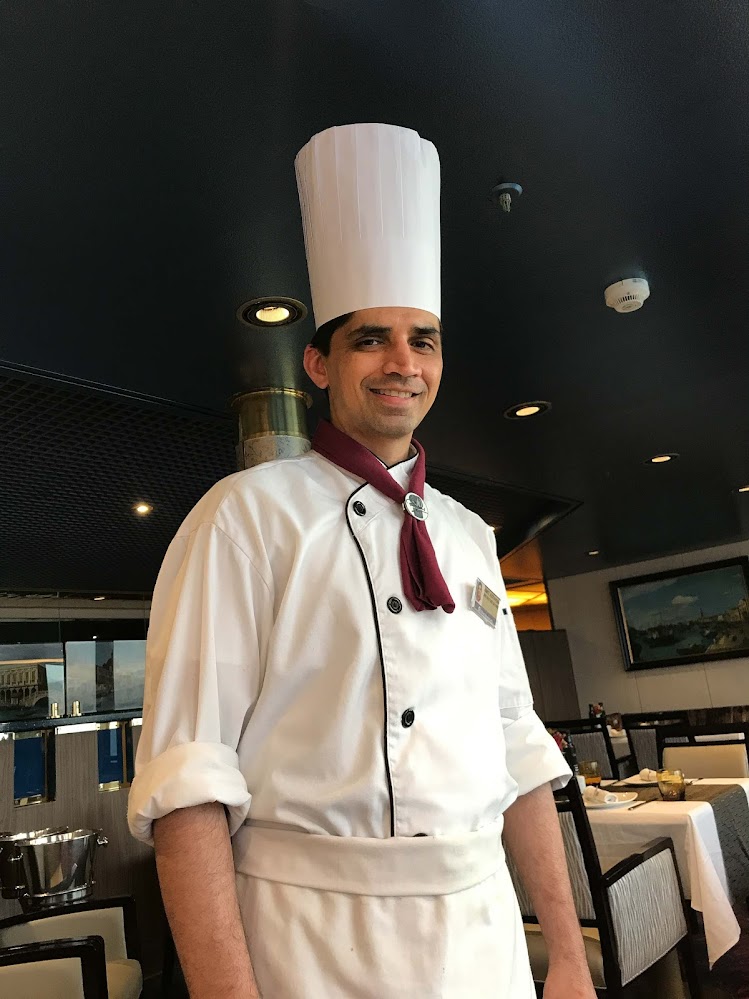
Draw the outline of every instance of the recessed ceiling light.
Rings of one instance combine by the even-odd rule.
[[[285,296],[256,298],[246,303],[237,310],[237,318],[244,323],[256,327],[273,327],[288,326],[300,321],[306,317],[308,311],[302,302]]]
[[[96,596],[92,599],[95,601],[101,601],[106,599],[106,597],[104,596]]]
[[[546,413],[551,409],[551,404],[547,401],[536,400],[521,403],[507,409],[504,413],[505,418],[512,419],[523,419]]]
[[[143,502],[138,502],[133,508],[134,512],[140,516],[147,516],[152,512],[153,508],[150,504]]]
[[[663,464],[679,458],[678,453],[663,453],[647,459],[646,463],[657,464]]]
[[[739,493],[748,493],[749,491],[749,485],[744,485],[746,486],[739,487],[738,490]]]
[[[591,550],[587,552],[588,557],[589,556],[597,556],[601,553],[599,550]]]
[[[262,323],[275,325],[284,322],[289,319],[291,312],[286,306],[280,305],[264,306],[256,310],[254,314],[256,319]]]

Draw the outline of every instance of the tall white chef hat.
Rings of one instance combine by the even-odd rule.
[[[440,317],[440,167],[436,148],[413,130],[388,124],[369,123],[332,127],[316,135],[298,152],[295,162],[316,330],[332,319],[362,309],[387,306],[419,308]]]

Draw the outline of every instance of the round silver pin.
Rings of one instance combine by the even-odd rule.
[[[428,514],[427,506],[424,500],[414,492],[408,492],[405,497],[403,504],[404,510],[415,519],[421,521],[426,521]]]

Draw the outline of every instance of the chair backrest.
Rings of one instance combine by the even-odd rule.
[[[631,713],[622,715],[622,723],[630,744],[631,749],[635,757],[635,767],[639,771],[645,768],[657,770],[659,761],[656,734],[656,728],[660,726],[677,724],[682,726],[688,724],[688,717],[685,711],[667,712]]]
[[[607,890],[604,886],[600,863],[587,814],[577,782],[573,780],[554,794],[576,911],[580,924],[598,927],[605,978],[607,982],[615,982],[620,975],[611,909]],[[507,864],[515,889],[522,915],[525,922],[537,922],[534,908],[511,855],[507,854]]]
[[[658,759],[663,766],[670,769],[681,769],[689,777],[749,778],[749,725],[730,723],[698,726],[675,726],[661,729],[657,733]]]
[[[57,959],[4,966],[0,963],[0,997],[45,997],[45,999],[85,999],[80,959],[74,958]]]
[[[572,719],[568,720],[546,722],[546,727],[570,734],[576,751],[578,761],[597,761],[602,778],[607,779],[618,778],[619,770],[606,723],[604,719]]]
[[[601,887],[601,868],[587,815],[577,783],[573,779],[566,787],[555,793],[555,801],[565,852],[572,891],[578,918],[587,923],[597,923],[604,917],[607,906],[606,894]],[[508,853],[507,861],[523,917],[535,920],[535,911],[512,857]]]
[[[64,940],[45,941],[36,944],[0,948],[0,997],[18,999],[43,997],[47,999],[103,999],[108,995],[103,943],[97,936]]]
[[[580,842],[571,811],[562,811],[558,809],[558,814],[574,901],[577,914],[579,919],[594,923],[596,919],[588,874],[586,869]],[[523,919],[535,920],[535,910],[513,858],[508,853],[507,863],[515,889]]]
[[[123,912],[122,908],[113,907],[71,912],[55,915],[53,910],[38,919],[30,919],[12,924],[12,919],[0,925],[0,947],[37,943],[56,939],[98,936],[103,939],[106,961],[125,959],[129,956],[126,945]]]

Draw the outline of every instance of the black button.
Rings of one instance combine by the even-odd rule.
[[[415,720],[415,714],[413,709],[409,708],[404,711],[401,718],[402,726],[405,728],[411,727]]]
[[[356,514],[363,517],[366,513],[366,507],[362,502],[357,500],[353,505],[353,509]]]
[[[392,613],[397,614],[402,611],[402,603],[398,597],[392,596],[387,600],[387,607]]]

